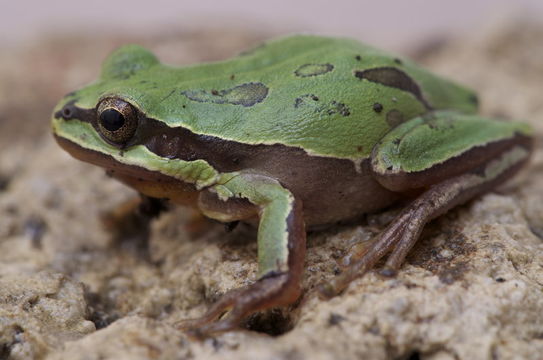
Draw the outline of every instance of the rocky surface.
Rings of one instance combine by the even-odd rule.
[[[102,227],[98,215],[135,195],[105,176],[101,170],[73,160],[56,146],[47,129],[50,109],[62,94],[94,78],[100,61],[113,46],[136,39],[71,39],[47,41],[38,46],[0,53],[0,359],[389,359],[540,359],[543,349],[543,149],[540,139],[531,164],[516,180],[451,212],[428,225],[397,277],[388,280],[371,273],[353,283],[344,294],[329,301],[319,300],[311,289],[338,269],[336,261],[350,244],[376,234],[398,209],[370,216],[362,225],[337,227],[309,234],[303,299],[291,308],[268,311],[249,318],[243,329],[197,343],[173,328],[175,321],[199,315],[225,291],[254,281],[256,270],[256,246],[253,229],[242,226],[229,233],[220,224],[210,223],[200,233],[184,231],[191,225],[191,215],[186,209],[175,209],[154,222],[148,260],[129,242],[116,243]],[[543,79],[543,26],[515,23],[492,26],[474,36],[433,43],[411,54],[432,70],[475,88],[481,97],[484,114],[525,120],[533,124],[538,139],[543,137],[543,103],[540,98]],[[227,57],[266,37],[245,32],[195,32],[140,39],[170,63],[183,63]]]

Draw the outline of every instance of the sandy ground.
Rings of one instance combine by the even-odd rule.
[[[472,87],[480,93],[483,114],[528,121],[535,127],[537,142],[532,162],[514,181],[449,213],[429,224],[397,277],[388,280],[372,273],[354,282],[344,294],[329,301],[320,301],[310,289],[337,271],[336,261],[353,242],[370,239],[399,209],[372,215],[359,225],[337,227],[309,234],[303,299],[294,307],[268,311],[249,318],[243,329],[197,343],[172,327],[177,320],[199,315],[225,291],[254,281],[256,272],[255,231],[243,226],[229,233],[219,224],[209,223],[204,233],[188,236],[185,230],[191,216],[185,209],[175,208],[153,224],[149,259],[144,259],[130,242],[116,243],[100,224],[99,214],[134,196],[134,192],[107,178],[100,169],[75,161],[56,146],[47,127],[52,106],[65,93],[97,76],[100,61],[118,44],[137,40],[154,50],[166,62],[179,64],[228,57],[270,36],[246,31],[196,31],[138,39],[74,38],[50,39],[32,47],[0,51],[0,359],[440,359],[539,359],[543,353],[543,153],[543,103],[540,98],[543,80],[543,26],[516,22],[492,26],[471,37],[433,41],[410,53],[432,70]]]

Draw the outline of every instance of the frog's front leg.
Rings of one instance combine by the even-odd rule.
[[[227,331],[236,328],[247,315],[264,309],[291,304],[297,300],[301,292],[300,285],[304,264],[306,236],[301,201],[294,198],[292,194],[275,180],[265,176],[254,174],[244,174],[235,176],[221,185],[217,185],[200,195],[199,206],[205,215],[223,221],[245,220],[255,217],[259,217],[258,238],[258,262],[259,268],[258,281],[248,286],[233,290],[226,294],[200,318],[181,322],[178,327],[189,331],[193,336],[202,337],[215,333]],[[216,320],[227,312],[224,318]]]
[[[328,283],[321,285],[320,291],[323,296],[330,297],[340,292],[354,279],[372,268],[381,258],[390,253],[384,268],[381,273],[385,275],[394,275],[403,262],[407,254],[416,242],[426,223],[454,207],[484,192],[489,191],[515,174],[528,159],[532,150],[532,140],[529,130],[525,125],[492,120],[470,115],[463,115],[452,112],[437,112],[410,121],[398,127],[385,136],[381,142],[374,148],[372,155],[372,169],[374,177],[385,187],[395,192],[410,192],[417,191],[421,194],[399,214],[386,229],[373,240],[369,248],[361,252],[354,251],[345,257],[349,263],[345,271]]]

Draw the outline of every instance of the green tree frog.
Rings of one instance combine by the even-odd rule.
[[[53,133],[60,146],[76,158],[105,168],[109,174],[150,199],[167,199],[174,203],[193,206],[207,217],[224,222],[244,221],[258,226],[258,279],[250,285],[227,293],[200,318],[183,322],[180,327],[204,336],[234,329],[250,314],[267,308],[292,304],[300,297],[306,247],[306,229],[352,219],[390,206],[399,200],[409,201],[397,217],[367,246],[355,247],[347,254],[345,271],[318,289],[325,298],[338,294],[354,279],[370,269],[388,254],[382,273],[391,276],[397,271],[428,221],[507,180],[526,163],[532,151],[532,131],[526,124],[495,120],[477,115],[477,97],[472,91],[425,71],[409,60],[397,57],[353,40],[304,35],[296,35],[272,41],[232,59],[177,68],[161,64],[152,53],[138,46],[128,45],[117,50],[105,60],[98,80],[64,97],[56,107],[52,117]]]

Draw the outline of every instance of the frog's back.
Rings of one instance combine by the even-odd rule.
[[[475,98],[471,92],[420,69],[410,61],[398,58],[353,40],[299,35],[272,41],[228,61],[176,68],[161,65],[134,74],[134,82],[139,77],[154,80],[140,86],[130,94],[131,88],[126,88],[127,96],[137,99],[138,104],[149,117],[160,118],[171,127],[182,126],[198,134],[209,135],[246,144],[281,144],[304,149],[307,153],[338,158],[359,159],[368,157],[374,144],[393,127],[402,122],[433,109],[456,109],[469,113],[476,109]],[[116,92],[123,93],[122,82]]]

